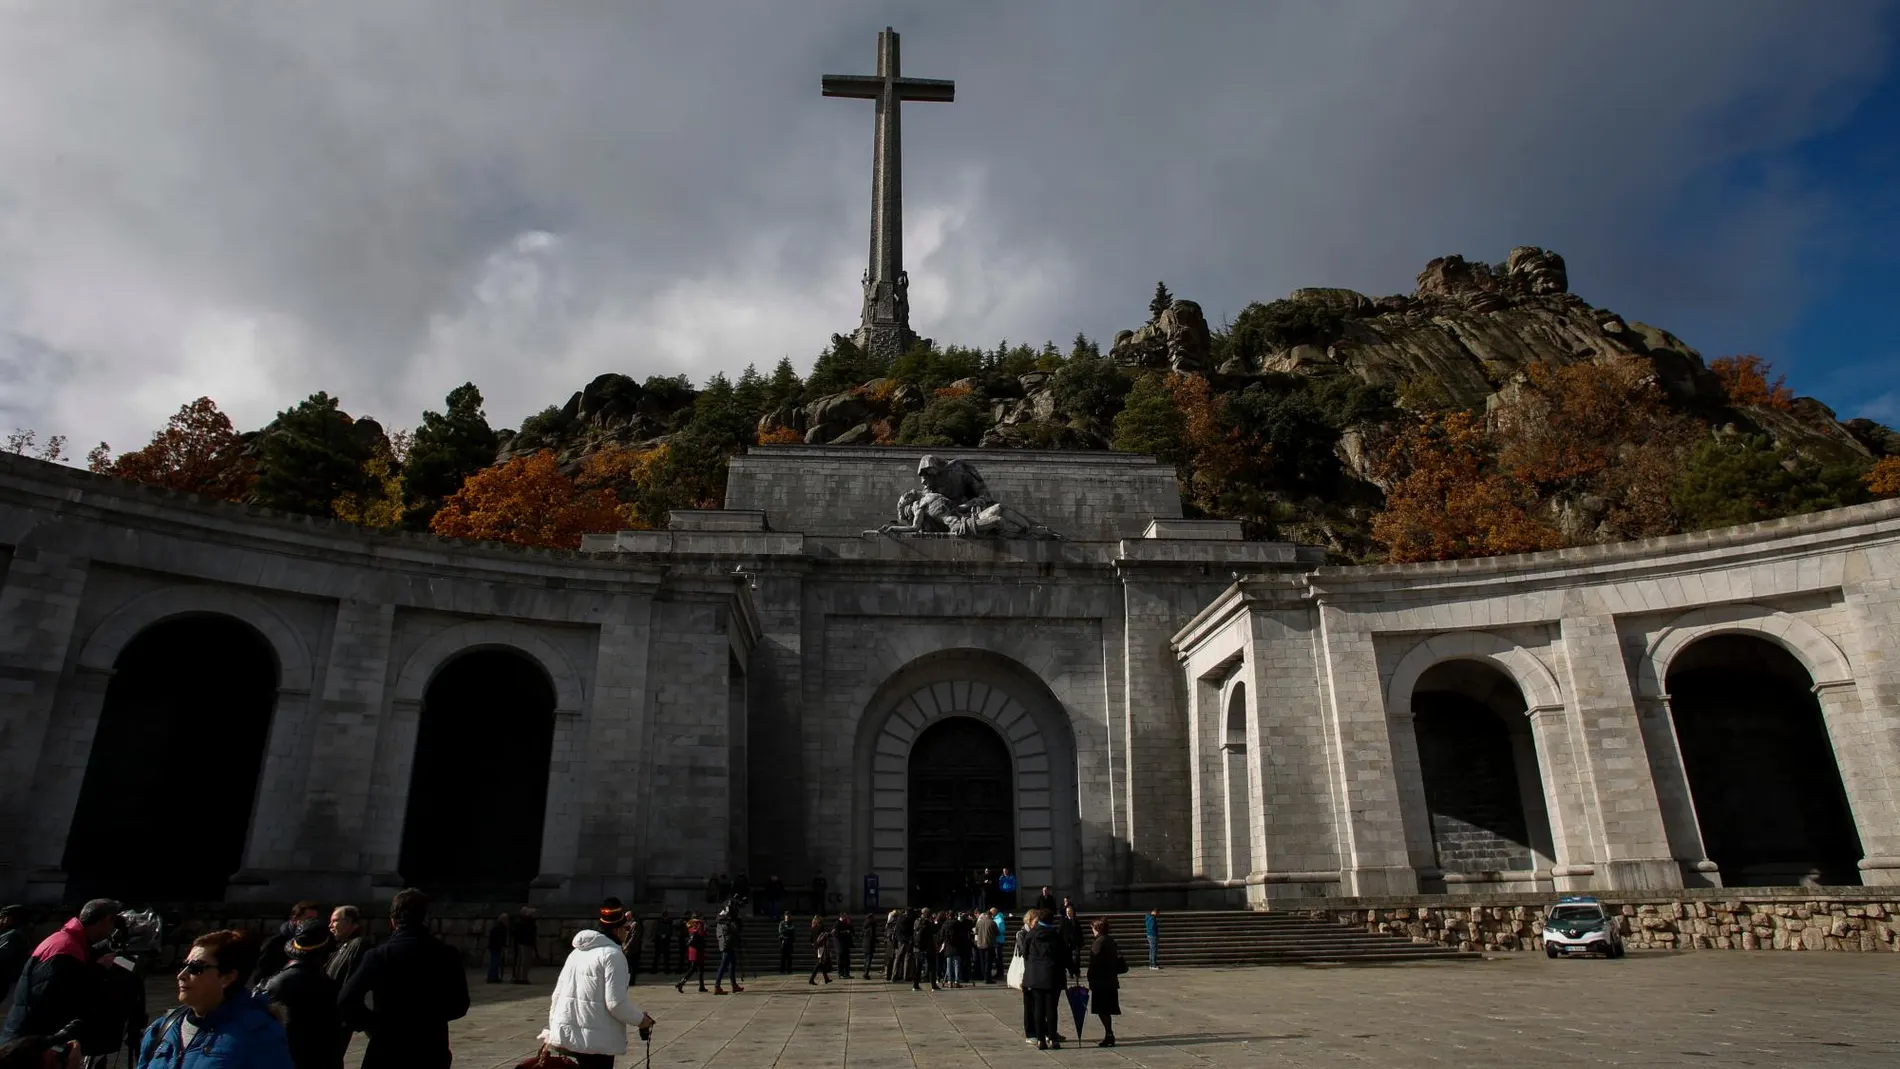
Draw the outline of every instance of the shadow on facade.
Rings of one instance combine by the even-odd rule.
[[[1859,885],[1857,863],[1863,853],[1810,673],[1792,654],[1770,640],[1728,633],[1698,640],[1675,657],[1668,670],[1666,690],[1706,856],[1718,865],[1723,886]]]
[[[223,899],[228,879],[241,867],[276,696],[279,670],[269,641],[248,625],[227,616],[195,614],[163,620],[138,633],[115,660],[63,858],[70,901],[106,895],[128,900],[211,901]]]

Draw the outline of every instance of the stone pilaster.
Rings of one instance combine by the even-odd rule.
[[[1342,891],[1348,895],[1417,894],[1417,871],[1413,864],[1401,811],[1399,782],[1375,648],[1370,634],[1354,628],[1349,615],[1322,602],[1318,611],[1321,649],[1320,677],[1326,709],[1321,734],[1334,797],[1334,809],[1342,823],[1339,839],[1347,855],[1341,859]]]
[[[1249,615],[1246,763],[1251,779],[1249,849],[1255,883],[1248,888],[1249,902],[1257,905],[1284,898],[1339,894],[1341,862],[1327,734],[1328,718],[1320,687],[1315,608],[1290,581],[1281,595],[1260,601]]]
[[[27,544],[15,547],[3,573],[4,586],[0,586],[0,707],[6,711],[0,726],[0,888],[11,894],[25,891],[32,870],[41,869],[40,877],[63,890],[59,854],[29,853],[29,835],[47,823],[58,823],[61,851],[73,807],[52,808],[36,788],[42,775],[70,779],[74,801],[90,753],[90,733],[79,748],[52,753],[45,752],[62,684],[62,673],[75,639],[73,630],[90,563],[85,559]],[[96,723],[106,677],[86,680],[88,693],[96,692],[92,724]]]
[[[1826,680],[1816,687],[1862,845],[1861,877],[1869,885],[1900,885],[1900,550],[1890,546],[1851,555],[1846,563],[1845,608],[1849,639],[1847,651],[1854,675],[1851,685]]]
[[[542,842],[541,874],[533,883],[537,898],[565,901],[632,895],[649,853],[647,836],[653,832],[644,816],[651,796],[649,681],[655,605],[651,595],[613,599],[602,621],[596,651],[593,688],[586,710],[558,713]]]

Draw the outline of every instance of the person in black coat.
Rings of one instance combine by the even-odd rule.
[[[1062,914],[1057,921],[1056,925],[1070,956],[1068,963],[1068,970],[1071,974],[1080,975],[1081,971],[1080,955],[1083,947],[1082,929],[1076,916],[1073,906],[1065,906]]]
[[[851,965],[854,942],[854,926],[849,914],[841,911],[833,927],[834,940],[837,952],[836,959],[839,978],[851,978]]]
[[[12,1002],[0,1032],[0,1043],[28,1035],[53,1036],[71,1022],[96,1018],[104,1002],[103,989],[104,972],[97,963],[99,944],[110,938],[117,926],[122,907],[116,900],[96,899],[85,903],[78,914],[41,942],[29,954],[13,990]],[[82,1045],[89,1056],[112,1053],[86,1046],[82,1033]]]
[[[326,972],[325,965],[335,946],[334,938],[323,920],[305,920],[289,941],[287,965],[262,985],[262,994],[284,1010],[284,1023],[291,1056],[296,1069],[340,1069],[343,1059],[343,1033],[338,1008],[339,985]]]
[[[939,989],[936,967],[937,955],[937,925],[928,910],[919,912],[915,919],[912,930],[911,951],[915,970],[912,975],[913,990],[921,990],[920,981],[927,978],[933,990]]]
[[[901,982],[914,972],[915,964],[912,942],[915,922],[914,916],[909,909],[899,910],[891,923],[892,948],[890,958],[891,981]]]
[[[1112,1017],[1120,1014],[1119,999],[1120,976],[1128,971],[1128,966],[1110,932],[1110,925],[1107,919],[1099,918],[1092,922],[1093,937],[1087,974],[1087,980],[1090,991],[1090,1010],[1101,1019],[1105,1037],[1096,1044],[1102,1047],[1116,1046]]]
[[[1029,931],[1024,943],[1026,954],[1024,989],[1028,995],[1035,1025],[1038,1049],[1059,1049],[1062,1041],[1058,1024],[1058,1007],[1068,974],[1069,953],[1058,927],[1039,917],[1035,927]]]
[[[345,1026],[370,1036],[361,1069],[448,1069],[451,1063],[447,1024],[468,1014],[470,1000],[459,952],[436,939],[427,928],[427,896],[415,888],[401,890],[391,903],[392,936],[366,953],[361,966],[345,983],[338,1002]],[[365,1005],[366,996],[373,1000],[374,1010]]]
[[[288,944],[304,921],[322,916],[316,903],[308,901],[299,901],[292,907],[289,918],[276,931],[275,935],[263,940],[256,970],[253,974],[255,984],[260,987],[288,963]]]
[[[33,947],[28,926],[27,912],[24,906],[10,905],[0,909],[0,1004],[8,999]]]

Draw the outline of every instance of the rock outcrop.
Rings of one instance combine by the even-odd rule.
[[[1182,372],[1199,372],[1207,369],[1211,344],[1211,334],[1201,308],[1194,301],[1176,300],[1155,319],[1137,330],[1125,330],[1118,333],[1111,346],[1110,358],[1122,366],[1148,368],[1166,368]]]

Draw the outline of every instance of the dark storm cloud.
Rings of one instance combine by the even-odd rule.
[[[819,74],[869,72],[878,27],[902,30],[906,73],[958,80],[957,103],[906,107],[907,250],[919,329],[944,341],[1040,340],[1134,325],[1158,276],[1217,316],[1305,284],[1400,292],[1427,258],[1452,251],[1497,260],[1514,243],[1562,250],[1584,297],[1662,324],[1720,323],[1700,344],[1718,351],[1775,329],[1801,308],[1807,255],[1843,212],[1813,176],[1745,166],[1839,121],[1890,55],[1891,8],[1871,3],[1471,4],[789,3],[106,3],[19,4],[0,49],[0,419],[127,446],[188,398],[208,392],[249,425],[318,387],[399,425],[466,377],[482,385],[498,420],[513,421],[604,371],[706,374],[815,353],[830,332],[853,327],[868,211],[870,104],[819,98]]]

